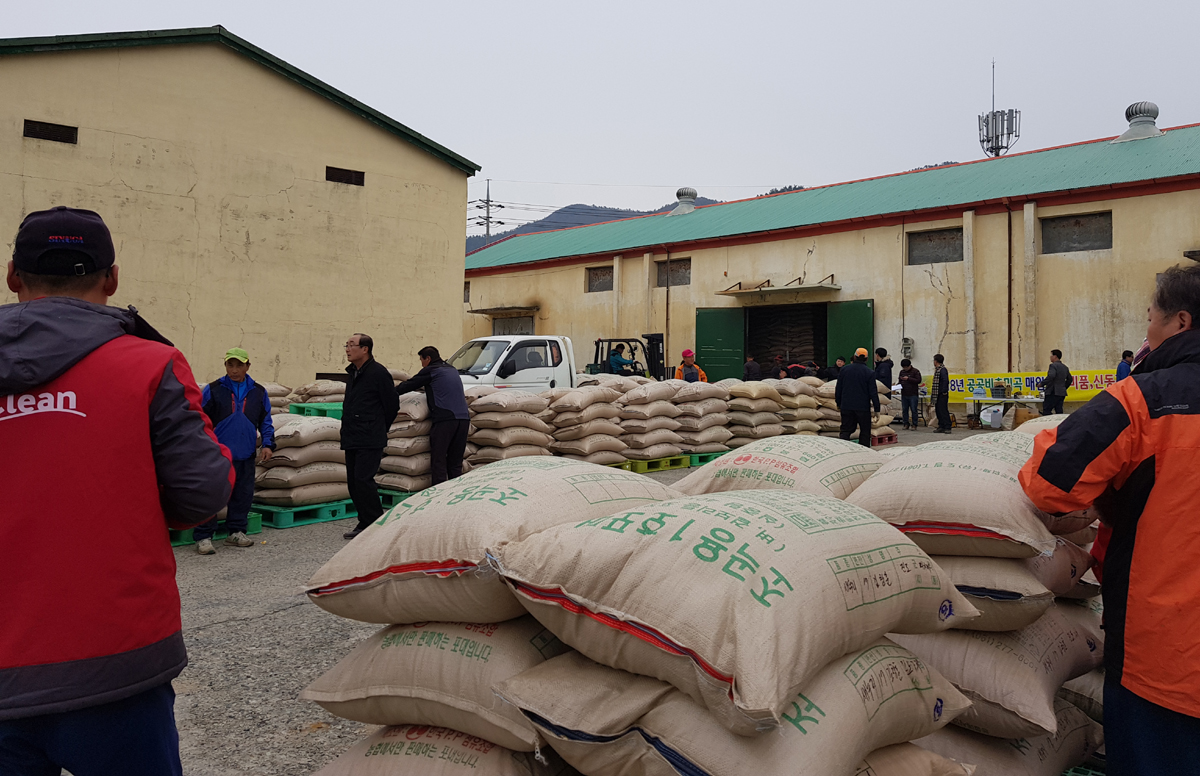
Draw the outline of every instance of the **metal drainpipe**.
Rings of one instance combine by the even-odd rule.
[[[964,231],[964,268],[966,335],[965,343],[966,357],[966,374],[976,374],[977,367],[975,276],[975,211],[964,211],[963,217]]]
[[[1007,289],[1007,317],[1008,363],[1007,372],[1013,372],[1013,261],[1012,238],[1012,210],[1008,197],[1001,199],[1007,211],[1008,268]]]
[[[666,252],[666,294],[665,317],[664,346],[664,370],[670,359],[670,312],[671,266],[670,251],[664,244],[664,249]]]

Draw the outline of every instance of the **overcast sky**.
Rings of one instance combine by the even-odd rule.
[[[471,199],[482,197],[488,176],[496,200],[552,206],[580,203],[644,209],[668,203],[683,184],[715,199],[744,198],[787,184],[818,185],[902,171],[925,164],[980,159],[976,116],[991,106],[991,60],[996,59],[996,107],[1022,110],[1022,133],[1016,152],[1120,134],[1126,128],[1122,111],[1132,102],[1151,99],[1161,107],[1160,128],[1200,122],[1196,31],[1200,25],[1200,3],[1115,0],[988,3],[926,2],[619,2],[312,2],[132,0],[60,0],[52,4],[14,4],[5,11],[0,31],[13,37],[220,25],[483,166],[469,188]],[[518,218],[537,218],[542,213],[509,211]]]

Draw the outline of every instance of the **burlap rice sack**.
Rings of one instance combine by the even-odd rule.
[[[726,427],[716,426],[699,431],[684,431],[682,430],[676,433],[684,443],[690,445],[703,445],[713,443],[722,444],[734,436]]]
[[[770,399],[752,399],[738,397],[731,399],[728,403],[728,407],[730,411],[750,413],[775,413],[784,408],[783,405]]]
[[[381,460],[380,469],[384,471],[412,476],[424,475],[431,473],[431,456],[429,452],[401,456],[387,455]]]
[[[291,488],[320,483],[346,483],[346,466],[340,463],[324,462],[316,462],[295,468],[285,466],[266,468],[262,475],[256,477],[255,483],[257,488],[265,490]]]
[[[777,413],[782,420],[786,421],[793,420],[804,420],[815,421],[819,420],[822,416],[818,410],[810,408],[799,408],[795,409],[784,409]]]
[[[892,631],[931,632],[948,628],[959,618],[976,617],[977,612],[921,550],[879,519],[842,501],[794,492],[747,491],[685,498],[559,526],[491,549],[491,557],[524,606],[565,642],[600,663],[666,680],[712,711],[726,728],[745,735],[779,724],[793,697],[823,665]]]
[[[532,753],[512,751],[479,738],[446,728],[411,725],[382,728],[358,743],[312,776],[466,776],[473,773],[482,776],[578,776],[553,751],[542,752],[544,764]]]
[[[779,422],[759,425],[753,427],[731,423],[729,429],[735,436],[754,439],[765,439],[782,435],[783,433],[783,427]]]
[[[600,451],[586,456],[582,456],[570,454],[562,454],[565,458],[594,464],[603,465],[618,464],[623,463],[626,459],[622,453],[609,451]]]
[[[384,451],[386,456],[410,456],[430,452],[431,448],[430,439],[427,435],[418,437],[389,439]]]
[[[1077,586],[1092,566],[1094,559],[1089,552],[1061,537],[1056,537],[1053,555],[1029,558],[1024,561],[1032,575],[1055,595],[1088,598],[1098,593],[1074,595]]]
[[[815,434],[820,431],[820,427],[817,423],[810,420],[785,420],[782,424],[785,434],[795,434],[802,433]]]
[[[700,417],[711,414],[718,414],[728,412],[728,403],[724,400],[713,398],[700,401],[681,403],[677,403],[676,405],[680,411],[680,417],[685,416]]]
[[[606,403],[596,403],[579,412],[558,413],[551,422],[557,429],[581,424],[598,419],[615,419],[621,417],[621,409],[615,405]]]
[[[1028,626],[1038,620],[1054,603],[1054,595],[1024,565],[1029,561],[1009,558],[989,558],[965,556],[932,556],[960,592],[964,594],[981,613],[979,618],[957,625],[959,629],[999,632],[1017,630]]]
[[[587,456],[594,453],[606,451],[619,453],[627,449],[628,445],[621,438],[609,435],[597,434],[574,440],[551,442],[550,449],[557,454],[563,455],[567,454],[581,456]]]
[[[416,492],[432,486],[432,477],[428,475],[419,475],[413,476],[388,472],[381,472],[374,477],[375,481],[380,488],[402,492]]]
[[[683,452],[678,444],[661,443],[644,448],[630,448],[622,452],[626,459],[633,460],[655,460],[679,456]]]
[[[318,605],[336,615],[369,622],[392,623],[431,621],[496,622],[522,615],[525,611],[495,574],[484,573],[487,548],[558,524],[594,518],[622,509],[634,509],[679,496],[675,490],[643,476],[612,468],[556,457],[525,457],[497,462],[427,490],[399,504],[363,533],[367,540],[350,542],[317,572],[309,582],[309,595]]]
[[[299,417],[298,419],[277,430],[275,436],[276,448],[302,447],[320,441],[340,441],[341,420],[335,418],[323,417]]]
[[[469,407],[476,399],[498,392],[501,389],[488,385],[478,385],[465,388],[464,393],[466,399]]]
[[[335,716],[374,725],[416,724],[447,727],[517,751],[533,751],[543,745],[535,727],[514,707],[493,695],[493,686],[568,650],[561,642],[534,619],[527,616],[496,624],[430,623],[388,626],[371,636],[299,694],[301,700],[314,701]]]
[[[503,447],[511,447],[517,445],[530,445],[546,447],[554,440],[550,435],[522,426],[514,426],[505,428],[482,428],[471,434],[468,438],[470,442],[480,446]]]
[[[626,433],[620,439],[631,449],[645,449],[657,445],[678,445],[682,440],[678,434],[665,428],[644,433]]]
[[[901,743],[879,749],[869,754],[859,765],[852,776],[972,776],[976,771],[975,766],[961,764],[910,743]]]
[[[834,661],[814,676],[788,702],[782,727],[774,734],[753,737],[735,736],[685,694],[653,678],[615,671],[572,652],[548,661],[498,685],[498,692],[525,712],[567,762],[590,776],[705,774],[709,776],[824,776],[852,774],[857,763],[875,749],[933,732],[960,713],[969,703],[949,683],[910,654],[883,638],[869,647]]]
[[[1005,633],[954,631],[932,635],[893,635],[894,639],[940,671],[961,691],[973,700],[973,707],[955,723],[973,731],[1002,738],[1030,738],[1051,733],[1055,730],[1054,697],[1063,684],[1098,667],[1102,661],[1103,637],[1098,627],[1090,627],[1078,618],[1072,618],[1060,611],[1066,607],[1053,607],[1035,623],[1021,630]]]
[[[590,386],[569,391],[563,396],[550,403],[549,408],[557,412],[578,412],[595,403],[600,402],[611,403],[622,396],[623,392],[611,387],[597,386]]]
[[[1057,694],[1057,698],[1067,701],[1082,711],[1090,718],[1103,725],[1104,685],[1106,675],[1104,668],[1100,667],[1079,677],[1066,682]]]
[[[487,463],[515,458],[545,456],[553,455],[547,446],[522,444],[517,444],[507,447],[482,446],[469,459],[472,464]]]
[[[426,394],[422,392],[409,392],[399,396],[399,410],[397,416],[397,420],[405,419],[415,421],[422,421],[428,418],[429,410]]]
[[[678,407],[668,401],[656,401],[647,403],[626,406],[622,408],[620,415],[621,419],[646,419],[663,416],[670,418],[678,418],[682,413]]]
[[[728,397],[728,390],[717,385],[701,382],[687,384],[678,390],[672,398],[673,402],[678,404],[685,403],[694,403],[709,399],[723,400]]]
[[[428,436],[432,428],[432,422],[428,420],[416,421],[407,419],[398,421],[390,425],[388,435],[388,439],[397,438],[410,438],[422,436]]]
[[[1054,550],[1054,538],[1043,523],[1046,517],[1026,496],[1016,476],[1025,460],[1021,455],[1003,446],[958,442],[931,442],[885,464],[848,499],[900,528],[906,534],[933,555],[973,555],[997,557],[1031,557]]]
[[[624,405],[643,405],[658,401],[670,401],[675,395],[679,389],[676,385],[665,382],[659,383],[647,383],[625,393],[617,403]]]
[[[1012,431],[999,432],[978,434],[967,439],[968,442],[979,444],[1001,445],[1024,455],[1027,460],[1034,450],[1035,439],[1033,435]]]
[[[1057,733],[1035,737],[1022,741],[1011,741],[970,732],[952,725],[914,742],[921,747],[957,761],[976,764],[975,776],[1057,776],[1081,764],[1104,743],[1102,727],[1091,720],[1082,712],[1061,699],[1054,704]]]
[[[766,425],[776,425],[780,423],[781,419],[779,415],[772,412],[762,412],[750,413],[742,411],[729,411],[727,415],[729,425],[754,427]]]
[[[717,413],[713,414],[707,414],[701,417],[681,416],[677,419],[680,424],[680,429],[685,430],[697,431],[716,426],[724,426],[728,424],[728,416],[723,413]]]
[[[1015,429],[1016,432],[1031,435],[1035,435],[1044,430],[1056,427],[1070,416],[1066,414],[1055,414],[1057,415],[1042,416],[1034,418],[1023,423]]]
[[[807,436],[786,436],[773,439],[760,440],[739,450],[737,455],[726,456],[696,469],[676,485],[681,491],[692,494],[768,488],[791,489],[839,498],[845,498],[871,476],[885,461],[875,452],[862,446],[836,439]],[[726,445],[734,447],[731,439]]]
[[[623,428],[616,420],[600,419],[581,424],[556,429],[552,434],[557,441],[569,441],[596,434],[606,434],[612,436],[619,436],[625,432]]]
[[[281,489],[269,489],[256,491],[253,498],[254,502],[276,506],[305,506],[349,499],[349,491],[344,481],[340,483],[324,483],[305,485],[293,488]]]
[[[677,431],[682,426],[678,420],[663,416],[659,416],[647,419],[640,419],[636,418],[621,420],[620,425],[624,434],[642,434],[652,431],[663,429],[670,431]]]
[[[272,382],[258,382],[257,384],[264,388],[268,397],[274,398],[279,397],[286,397],[291,393],[291,389],[278,383]]]
[[[485,412],[477,414],[471,418],[472,425],[479,429],[501,429],[515,427],[521,427],[548,434],[553,433],[554,427],[527,412]]]
[[[754,381],[752,382],[740,383],[731,387],[729,391],[731,397],[736,397],[751,399],[770,399],[778,404],[782,404],[782,398],[776,389],[760,381]]]
[[[721,453],[727,452],[731,449],[726,444],[716,443],[693,444],[685,442],[677,446],[682,454],[690,454]]]
[[[527,391],[510,389],[497,392],[484,397],[477,398],[470,406],[471,410],[479,413],[492,412],[525,412],[533,414],[540,413],[548,408],[549,402],[546,398],[541,397]]]
[[[340,442],[335,440],[325,440],[300,447],[287,447],[276,450],[270,459],[262,465],[267,468],[271,468],[285,466],[298,467],[322,461],[345,464],[345,453],[340,447]]]

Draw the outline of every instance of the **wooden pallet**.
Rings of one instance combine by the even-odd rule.
[[[293,507],[255,504],[254,508],[261,511],[263,515],[263,524],[275,529],[281,529],[332,521],[342,520],[358,516],[352,500],[345,499],[326,503]]]
[[[877,446],[881,446],[895,444],[898,442],[898,436],[893,432],[891,433],[879,436],[872,436],[872,447]]]
[[[184,546],[194,544],[194,528],[183,530],[168,530],[172,547]],[[247,534],[258,534],[262,532],[262,513],[255,511],[250,511],[248,517],[248,525]],[[227,538],[229,534],[225,521],[220,521],[217,531],[212,538],[214,542]]]
[[[716,452],[714,453],[698,453],[689,454],[690,462],[690,467],[698,467],[708,463],[726,454],[725,452]]]
[[[647,460],[626,460],[627,470],[637,473],[646,473],[688,468],[692,465],[690,455],[680,455],[671,457]]]
[[[289,413],[305,416],[314,416],[338,418],[342,418],[343,404],[340,402],[327,402],[315,403],[294,403],[289,406]]]

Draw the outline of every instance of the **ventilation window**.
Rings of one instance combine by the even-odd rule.
[[[586,291],[590,293],[594,292],[613,291],[613,269],[610,265],[609,266],[593,267],[586,269],[587,277],[587,284]]]
[[[365,172],[326,166],[326,181],[352,185],[361,186],[365,186]]]
[[[911,233],[907,235],[909,265],[919,265],[939,263],[960,262],[964,260],[963,228],[958,228]]]
[[[1112,249],[1113,244],[1112,219],[1111,211],[1091,214],[1041,219],[1042,239],[1042,253],[1048,254]]]
[[[663,261],[657,262],[657,287],[666,287],[668,283],[668,264],[670,268],[669,283],[670,287],[690,285],[691,264],[690,257],[680,259],[673,259],[669,262]]]
[[[463,303],[470,303],[470,284],[469,280],[464,282],[464,286]]]
[[[78,128],[59,124],[29,120],[24,120],[24,137],[71,144],[77,144]]]

